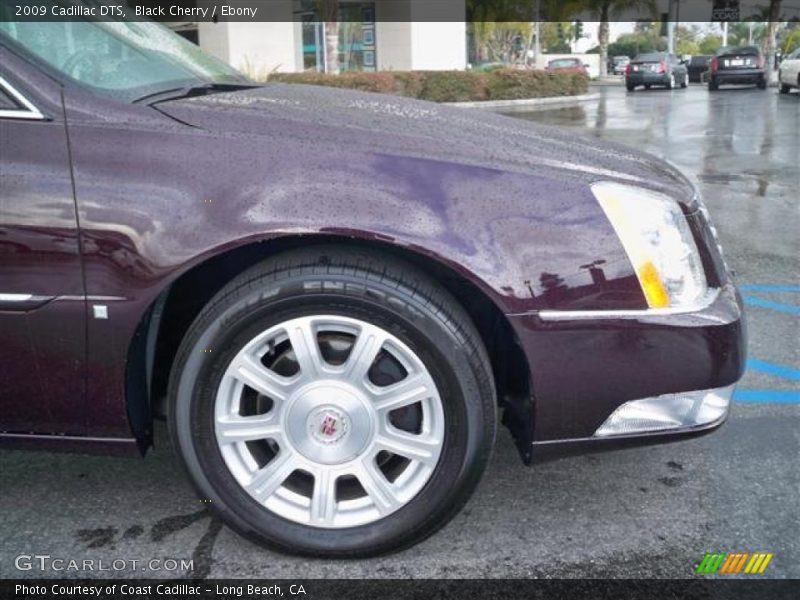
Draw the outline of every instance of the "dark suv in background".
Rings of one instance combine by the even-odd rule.
[[[759,49],[753,46],[747,46],[735,47],[727,46],[720,49],[710,61],[709,91],[717,91],[720,85],[729,84],[748,84],[755,85],[762,90],[767,88],[767,82],[765,74],[765,60]]]
[[[637,86],[644,86],[647,90],[654,86],[663,86],[668,89],[672,89],[679,85],[682,89],[688,87],[689,79],[688,69],[675,55],[664,53],[639,54],[626,68],[626,86],[629,91],[633,92]]]
[[[687,65],[689,77],[689,81],[695,83],[702,83],[703,74],[709,70],[709,65],[712,55],[693,55]]]

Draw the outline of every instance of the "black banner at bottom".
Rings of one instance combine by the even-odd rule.
[[[793,580],[698,579],[694,580],[509,580],[505,579],[459,580],[392,579],[314,580],[109,580],[0,580],[0,598],[55,600],[113,599],[202,600],[210,599],[223,600],[243,598],[261,600],[340,600],[443,599],[522,600],[571,598],[614,599],[642,598],[647,600],[660,599],[762,599],[779,600],[800,598],[800,582]]]

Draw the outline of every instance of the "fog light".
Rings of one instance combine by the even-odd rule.
[[[597,437],[642,433],[705,425],[720,420],[728,411],[731,398],[735,385],[722,388],[664,395],[629,401],[615,410],[594,434]]]

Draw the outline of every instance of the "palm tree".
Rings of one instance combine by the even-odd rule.
[[[641,10],[649,11],[655,18],[657,8],[655,0],[585,0],[580,3],[584,5],[584,9],[591,13],[599,21],[598,40],[599,45],[600,77],[607,76],[608,53],[610,29],[609,20],[612,16],[618,16],[628,11]]]
[[[329,74],[337,74],[340,72],[339,55],[339,0],[318,0],[318,8],[324,24],[325,46],[325,72]]]

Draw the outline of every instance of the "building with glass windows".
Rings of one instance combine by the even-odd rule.
[[[436,0],[434,5],[444,18],[460,20],[432,21],[430,0],[339,0],[338,36],[339,63],[341,71],[408,70],[436,70],[465,69],[467,62],[466,8],[464,0]],[[266,22],[206,22],[175,25],[175,29],[208,51],[251,75],[268,73],[273,71],[294,72],[309,70],[323,71],[326,63],[326,27],[315,0],[270,0],[269,7],[271,20]],[[417,20],[424,14],[425,21]]]

